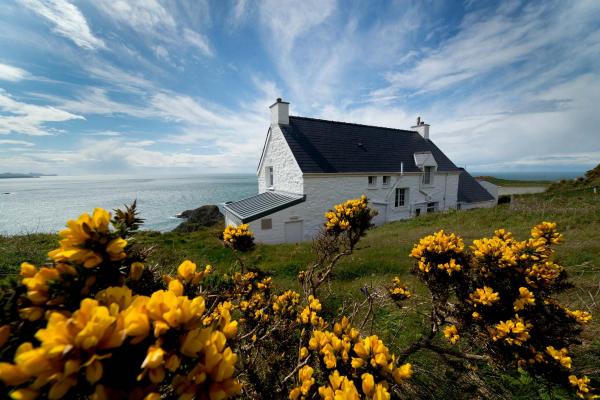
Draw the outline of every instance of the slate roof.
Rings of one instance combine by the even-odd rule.
[[[269,191],[234,202],[224,204],[224,209],[239,218],[243,223],[247,223],[292,206],[305,201],[306,197],[305,195],[294,194],[275,191]]]
[[[289,116],[289,125],[280,125],[283,134],[302,172],[307,173],[397,172],[401,171],[401,162],[405,172],[421,172],[414,160],[414,152],[430,151],[438,164],[438,172],[457,171],[459,170],[432,141],[424,138],[416,131],[412,131],[301,117]]]
[[[458,193],[458,202],[470,203],[474,203],[494,200],[494,197],[474,178],[464,169],[460,168],[461,172],[459,176]]]

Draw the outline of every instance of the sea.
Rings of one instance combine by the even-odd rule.
[[[203,175],[152,177],[100,176],[45,176],[38,178],[24,178],[0,179],[0,235],[56,232],[64,227],[67,220],[76,218],[83,212],[91,213],[96,206],[111,210],[137,200],[140,216],[146,220],[142,228],[147,230],[170,231],[183,221],[175,216],[183,211],[209,204],[215,204],[222,208],[225,202],[238,200],[256,194],[259,189],[256,174],[217,174]],[[484,175],[507,179],[530,180],[548,180],[571,179],[581,176],[582,172],[491,172],[470,172],[475,176]]]
[[[228,201],[235,201],[256,194],[258,190],[258,182],[255,174],[207,175],[168,177],[79,176],[43,176],[39,178],[24,178],[0,179],[0,235],[55,232],[63,228],[67,220],[76,218],[83,212],[91,213],[98,206],[112,211],[136,200],[141,217],[146,220],[142,228],[148,230],[169,231],[183,221],[175,216],[183,211],[209,204],[215,204],[221,207]]]

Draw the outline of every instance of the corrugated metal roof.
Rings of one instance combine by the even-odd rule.
[[[418,152],[431,152],[437,163],[437,171],[457,171],[459,170],[431,140],[423,138],[419,133],[412,131],[300,117],[290,116],[288,125],[279,125],[303,173],[393,172],[400,171],[403,162],[405,172],[421,172],[415,163],[414,154]]]
[[[224,209],[239,218],[243,223],[247,223],[305,201],[306,195],[293,194],[284,192],[272,191],[268,191],[263,193],[234,202],[228,203],[224,205]]]
[[[459,175],[458,196],[458,202],[470,203],[474,203],[494,200],[494,197],[474,178],[465,170],[461,167],[461,174]]]

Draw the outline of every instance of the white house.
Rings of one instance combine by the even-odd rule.
[[[466,171],[455,166],[429,138],[429,126],[418,119],[412,130],[403,130],[293,116],[289,116],[289,103],[278,99],[271,107],[271,121],[257,171],[259,186],[259,194],[239,201],[227,203],[224,207],[226,224],[248,223],[258,242],[269,243],[296,242],[312,239],[323,225],[324,213],[335,204],[365,194],[378,212],[374,222],[378,224],[409,218],[426,213],[458,208],[489,207],[495,205],[495,199]]]

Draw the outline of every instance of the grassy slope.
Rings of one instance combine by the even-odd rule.
[[[511,187],[536,187],[540,186],[543,187],[547,187],[551,185],[553,181],[541,180],[511,180],[493,177],[491,176],[478,176],[477,179],[481,179],[489,182],[498,186]]]
[[[422,216],[416,219],[388,224],[371,230],[354,254],[340,263],[329,294],[322,296],[329,309],[334,310],[350,298],[360,299],[359,288],[366,284],[375,287],[385,284],[396,274],[406,281],[417,294],[407,304],[407,310],[400,310],[385,306],[376,314],[375,332],[384,336],[393,349],[401,348],[418,336],[425,321],[412,309],[427,310],[427,294],[423,286],[410,275],[411,261],[407,256],[413,244],[421,237],[439,229],[456,232],[469,243],[476,238],[492,234],[495,229],[503,227],[511,231],[519,238],[526,238],[531,226],[543,220],[556,221],[567,241],[557,249],[557,258],[567,269],[577,287],[564,296],[563,302],[569,307],[588,309],[596,318],[584,332],[584,344],[579,349],[575,364],[579,371],[598,379],[600,360],[600,340],[593,335],[600,327],[599,300],[600,274],[600,196],[588,192],[545,193],[518,197],[511,206]],[[140,243],[155,248],[149,261],[171,271],[186,257],[200,264],[211,263],[223,272],[227,271],[233,260],[228,250],[224,249],[217,238],[219,229],[208,229],[190,234],[143,232],[138,239]],[[296,275],[311,259],[310,243],[294,245],[259,245],[250,257],[252,262],[273,273],[276,285],[281,288],[297,287]],[[20,261],[42,262],[46,252],[55,246],[56,237],[52,235],[30,235],[0,238],[0,273],[14,273]],[[435,360],[419,355],[420,359],[416,364],[421,366],[416,379],[429,395],[437,397],[461,398],[465,395],[453,393],[452,378]],[[503,375],[493,375],[495,393],[505,395],[510,390],[515,398],[541,397],[543,389],[525,382],[521,384]],[[448,385],[441,384],[440,379],[447,379]]]

